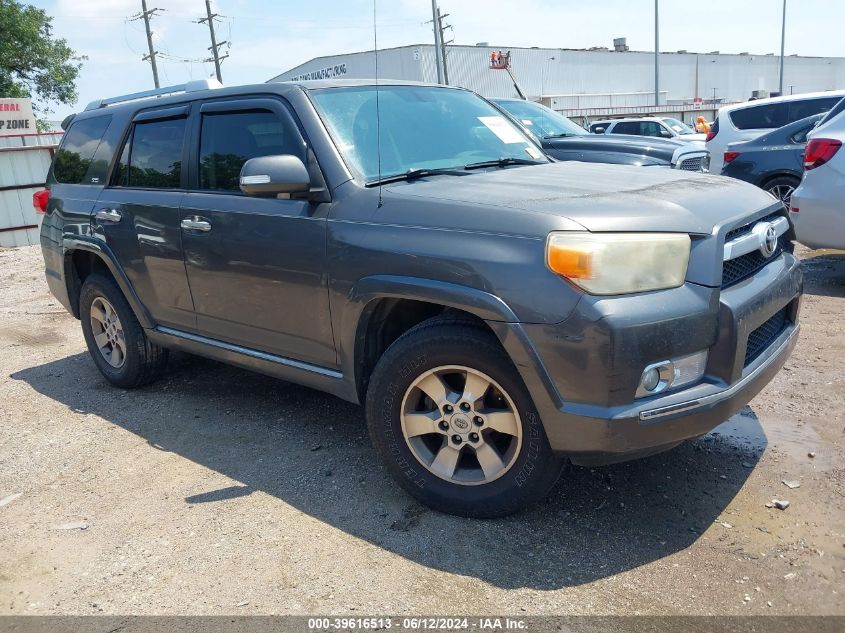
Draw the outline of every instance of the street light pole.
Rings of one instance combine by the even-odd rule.
[[[659,0],[655,0],[654,19],[655,17],[655,40],[654,63],[654,69],[655,79],[654,83],[655,99],[655,106],[659,106],[659,28]]]
[[[785,43],[785,33],[786,11],[786,6],[787,0],[783,0],[782,30],[782,35],[780,59],[779,86],[779,91],[781,95],[783,95],[784,81],[784,65]]]
[[[437,4],[437,0],[432,0],[432,19],[434,32],[435,46],[435,54],[437,70],[437,84],[444,84],[443,70],[442,47],[442,36],[440,28],[439,13]]]

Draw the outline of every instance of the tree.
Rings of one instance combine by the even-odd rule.
[[[73,103],[77,100],[76,82],[83,60],[88,58],[76,54],[68,45],[65,39],[55,39],[52,32],[52,19],[44,10],[13,0],[0,0],[0,97],[36,98],[41,103],[34,109],[41,113],[51,112],[48,104],[57,102],[65,104]]]

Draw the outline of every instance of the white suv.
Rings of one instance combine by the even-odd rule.
[[[620,119],[602,120],[592,122],[589,127],[591,133],[620,134],[674,139],[686,142],[697,141],[705,141],[706,135],[698,132],[686,124],[674,118],[668,117],[650,117],[629,117]]]
[[[842,99],[808,136],[804,160],[805,171],[801,185],[793,193],[790,204],[790,217],[793,222],[798,240],[811,248],[826,248],[845,249],[845,150],[841,149],[845,141],[845,99]]]
[[[829,111],[845,94],[845,90],[811,93],[762,99],[725,106],[720,109],[716,118],[706,139],[711,156],[710,172],[719,175],[723,166],[723,157],[729,143],[754,139],[772,130],[815,114]]]

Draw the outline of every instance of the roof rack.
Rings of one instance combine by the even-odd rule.
[[[86,106],[85,111],[93,110],[120,103],[160,96],[181,93],[193,92],[224,87],[219,81],[213,78],[190,81],[186,83],[170,86],[114,97],[96,100],[91,102]]]

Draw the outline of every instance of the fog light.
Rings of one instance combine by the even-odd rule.
[[[664,392],[671,389],[677,389],[697,382],[703,377],[706,367],[708,351],[704,350],[693,354],[651,364],[644,369],[636,394],[636,399]]]
[[[647,391],[652,392],[657,388],[660,382],[660,374],[657,368],[652,367],[645,371],[641,383],[643,388]]]

